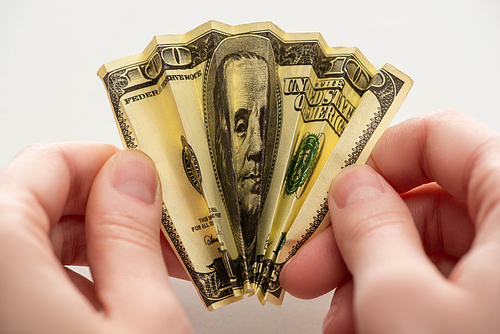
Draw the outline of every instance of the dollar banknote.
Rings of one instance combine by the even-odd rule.
[[[413,82],[409,77],[386,63],[377,70],[356,47],[329,47],[319,33],[286,33],[270,22],[233,26],[211,21],[183,35],[157,35],[143,52],[107,63],[97,72],[104,83],[124,146],[141,149],[149,155],[156,164],[162,184],[164,203],[162,229],[192,281],[206,307],[211,310],[242,299],[244,295],[258,294],[260,301],[281,305],[285,291],[279,286],[279,273],[284,265],[310,237],[322,230],[328,222],[326,198],[329,184],[336,173],[350,164],[363,162],[405,98]]]
[[[345,167],[357,163],[365,163],[377,141],[387,127],[407,95],[412,86],[412,80],[404,74],[391,65],[386,63],[377,70],[370,78],[369,83],[358,104],[355,111],[343,129],[334,147],[328,154],[325,163],[321,165],[321,170],[313,184],[309,184],[309,195],[299,203],[294,203],[295,207],[285,212],[284,225],[273,225],[274,233],[278,239],[276,246],[265,260],[264,272],[261,276],[259,295],[262,302],[266,300],[276,305],[281,305],[285,292],[279,285],[279,273],[287,261],[295,255],[298,251],[311,237],[324,229],[330,221],[328,213],[327,196],[330,184],[334,176]],[[289,168],[295,168],[292,161]],[[285,181],[284,187],[288,186]]]

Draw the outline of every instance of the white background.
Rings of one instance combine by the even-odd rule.
[[[500,68],[498,63],[500,51],[500,4],[499,0],[445,1],[289,1],[154,1],[15,1],[0,0],[0,169],[24,146],[39,142],[78,141],[100,141],[121,144],[104,88],[95,71],[104,63],[143,50],[155,34],[182,34],[209,20],[216,20],[233,25],[249,22],[271,20],[286,32],[320,32],[330,46],[357,46],[376,67],[388,61],[415,79],[414,87],[394,120],[396,122],[440,108],[457,108],[500,131],[497,97],[500,93]],[[321,331],[322,320],[327,311],[331,295],[310,301],[301,301],[288,296],[281,310],[272,306],[261,307],[254,297],[210,313],[205,310],[190,283],[171,280],[196,331],[200,333],[316,333]]]

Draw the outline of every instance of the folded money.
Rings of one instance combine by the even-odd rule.
[[[388,125],[412,86],[412,79],[387,63],[376,70],[356,47],[328,47],[319,33],[286,33],[270,22],[230,26],[213,20],[183,35],[157,35],[143,52],[107,63],[97,71],[107,92],[124,146],[144,150],[156,164],[163,188],[163,209],[162,230],[195,286],[205,306],[211,310],[242,299],[244,295],[257,295],[262,304],[268,301],[275,305],[281,305],[285,292],[280,286],[279,275],[285,263],[313,236],[329,224],[327,194],[331,180],[343,168],[352,164],[365,162],[377,140]]]

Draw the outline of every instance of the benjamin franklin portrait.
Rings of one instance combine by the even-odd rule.
[[[246,255],[247,264],[255,262],[255,256],[259,219],[270,181],[279,138],[279,128],[277,94],[277,80],[274,56],[271,44],[268,39],[253,35],[243,35],[227,38],[220,43],[215,51],[207,72],[205,87],[205,104],[207,132],[209,144],[212,150],[212,162],[218,178],[220,192],[228,214],[236,242]]]

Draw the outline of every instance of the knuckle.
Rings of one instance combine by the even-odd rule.
[[[51,157],[59,155],[62,153],[62,149],[61,144],[57,143],[38,143],[29,145],[24,148],[18,153],[17,157],[26,157],[24,156],[31,157],[36,155],[39,156],[46,156]]]
[[[4,245],[15,244],[21,247],[25,247],[31,249],[46,246],[48,242],[47,233],[50,225],[49,220],[45,212],[35,205],[29,205],[29,203],[34,203],[34,200],[24,199],[20,195],[14,196],[3,196],[0,193],[0,245]],[[10,254],[4,254],[8,256],[13,256]],[[32,222],[36,222],[34,225]]]
[[[101,216],[99,222],[95,228],[96,236],[101,240],[105,239],[114,242],[118,242],[128,244],[133,247],[137,247],[151,251],[154,250],[160,246],[159,239],[159,221],[158,224],[158,230],[151,228],[140,218],[133,214],[120,212],[121,213],[107,213]]]
[[[392,209],[379,210],[363,213],[357,217],[355,224],[352,227],[347,233],[347,240],[355,244],[361,244],[368,240],[375,238],[376,239],[378,238],[389,230],[400,227],[407,224],[408,217],[397,210]],[[383,240],[382,238],[377,240]]]
[[[65,265],[78,265],[86,262],[86,246],[84,216],[65,216],[55,225],[52,228],[50,232],[50,237],[54,250],[59,256],[61,263]]]
[[[50,227],[50,222],[47,214],[40,204],[35,194],[29,191],[18,191],[14,193],[0,192],[0,210],[1,214],[0,221],[0,226],[8,227],[32,229],[31,223],[35,222],[34,226],[38,226],[47,232]]]

